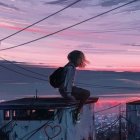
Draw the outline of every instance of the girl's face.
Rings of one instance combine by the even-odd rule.
[[[81,66],[80,65],[82,61],[81,58],[78,58],[77,61],[77,66]]]
[[[83,59],[82,58],[78,58],[77,60],[76,67],[84,67],[82,66],[83,62]]]

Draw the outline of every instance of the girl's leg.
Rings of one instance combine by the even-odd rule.
[[[89,97],[90,95],[90,91],[85,89],[74,86],[73,86],[72,90],[72,94],[71,92],[72,96],[74,96],[76,100],[80,100],[80,102],[78,107],[78,111],[79,113],[82,108],[84,104]]]

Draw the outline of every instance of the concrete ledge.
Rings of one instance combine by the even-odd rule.
[[[2,102],[0,104],[0,110],[7,109],[47,109],[54,108],[52,109],[63,108],[69,108],[75,106],[80,102],[78,101],[73,101],[65,99],[61,97],[51,97],[47,96],[49,97],[40,97],[34,98],[36,97],[30,97],[24,98],[13,100]],[[87,104],[94,103],[98,101],[98,98],[96,97],[90,97],[85,104]]]

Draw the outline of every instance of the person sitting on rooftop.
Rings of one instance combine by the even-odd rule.
[[[77,67],[82,68],[84,68],[89,61],[87,61],[83,52],[78,50],[73,50],[75,51],[70,52],[67,57],[69,61],[64,67],[64,77],[65,77],[64,81],[59,88],[59,91],[62,96],[63,97],[67,99],[74,100],[79,100],[80,102],[78,106],[78,108],[75,114],[76,114],[76,120],[79,121],[80,117],[80,112],[83,106],[83,105],[89,97],[90,95],[90,91],[86,89],[81,88],[74,85],[75,74],[76,70]]]

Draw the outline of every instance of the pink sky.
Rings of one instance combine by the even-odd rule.
[[[140,6],[140,2],[137,2],[121,9],[99,18],[80,25],[68,30],[39,41],[17,48],[0,52],[0,55],[6,59],[11,61],[15,61],[54,66],[59,66],[64,65],[67,61],[66,57],[69,52],[73,50],[80,50],[84,52],[87,58],[91,62],[85,69],[96,70],[102,70],[125,71],[140,71],[140,37],[139,30],[140,32],[139,19],[140,11],[138,6]],[[5,48],[26,42],[56,31],[98,14],[102,12],[110,9],[119,5],[124,4],[122,3],[115,4],[111,0],[106,3],[101,0],[88,0],[80,3],[45,21],[29,29],[2,42],[1,43],[1,48]],[[52,0],[46,1],[40,0],[36,1],[36,2],[32,0],[28,1],[18,0],[0,0],[0,39],[9,35],[17,31],[38,20],[39,20],[69,4],[70,3],[60,3],[59,0]],[[72,4],[73,0],[70,1]]]

